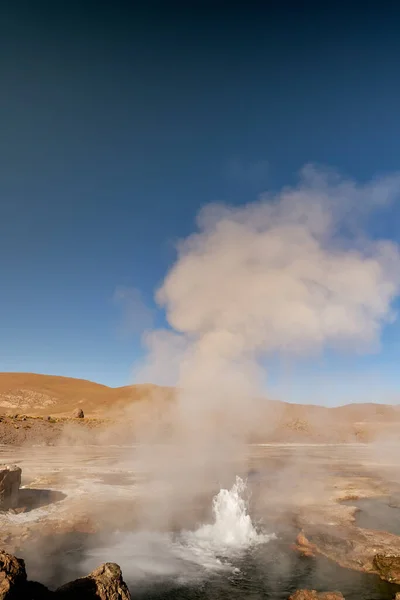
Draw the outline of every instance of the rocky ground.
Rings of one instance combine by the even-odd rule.
[[[382,579],[400,585],[400,536],[388,531],[362,528],[357,526],[356,519],[357,507],[351,504],[361,498],[374,498],[380,502],[389,504],[395,502],[399,505],[400,486],[397,482],[397,477],[388,479],[387,476],[382,477],[382,470],[372,466],[361,474],[346,478],[337,478],[331,497],[323,499],[320,503],[301,508],[296,516],[296,522],[301,530],[296,541],[296,549],[308,557],[319,553],[336,562],[343,567],[379,575]],[[392,524],[388,523],[388,530]],[[396,515],[399,521],[400,515]]]
[[[71,417],[54,417],[32,416],[21,414],[16,414],[12,415],[0,415],[0,445],[12,445],[16,446],[27,445],[35,446],[38,445],[54,445],[58,443],[62,440],[66,442],[72,442],[76,441],[90,443],[94,443],[96,439],[95,433],[107,428],[110,423],[109,420],[96,418],[88,419],[79,419]]]
[[[141,416],[123,415],[119,418],[115,417],[87,417],[83,419],[75,418],[72,411],[71,416],[35,415],[20,413],[0,414],[0,445],[27,446],[66,444],[78,444],[82,445],[112,443],[117,439],[119,443],[132,443],[139,439],[143,430]],[[318,425],[310,425],[307,420],[295,419],[283,415],[281,419],[264,431],[256,432],[249,437],[250,443],[315,443],[319,444],[330,443],[366,443],[387,438],[397,440],[400,435],[397,422],[390,424],[368,423],[359,424],[343,423],[337,424],[333,427],[322,427]],[[148,416],[150,422],[153,416]]]
[[[339,592],[319,592],[319,593],[315,590],[297,590],[294,594],[289,597],[289,600],[344,600],[343,595]]]

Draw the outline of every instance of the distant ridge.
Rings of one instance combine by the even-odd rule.
[[[38,415],[51,414],[56,415],[68,415],[77,407],[82,407],[87,415],[99,415],[116,410],[131,403],[147,399],[158,391],[170,396],[171,390],[148,384],[143,384],[113,388],[86,380],[59,376],[30,373],[0,372],[0,413],[22,413]]]
[[[97,417],[109,416],[113,418],[125,417],[124,408],[134,404],[144,402],[143,407],[158,406],[158,415],[164,414],[165,401],[174,398],[175,389],[148,384],[133,385],[113,388],[86,380],[60,376],[12,372],[14,373],[0,373],[0,414],[11,414],[70,416],[76,407],[82,407],[86,416]],[[255,434],[258,441],[312,441],[369,441],[376,438],[385,439],[389,434],[399,436],[400,414],[400,406],[369,403],[359,404],[351,404],[331,408],[315,405],[294,404],[275,400],[261,399],[258,404],[257,415],[258,430]]]

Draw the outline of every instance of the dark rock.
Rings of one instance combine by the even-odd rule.
[[[400,555],[392,555],[376,554],[373,559],[373,565],[376,570],[382,579],[392,583],[400,583]]]
[[[51,421],[51,416],[45,416],[44,419],[46,421]]]
[[[15,465],[0,465],[0,510],[7,510],[11,508],[15,508],[18,504],[19,493],[19,489],[21,482],[21,469]]]
[[[87,576],[68,583],[53,592],[40,583],[28,581],[24,561],[12,555],[0,550],[0,600],[124,600],[132,600],[129,591],[123,579],[120,567],[113,563],[104,563]]]
[[[73,413],[73,417],[76,418],[83,419],[84,417],[84,413],[82,409],[80,408],[76,408]]]
[[[31,581],[28,581],[21,590],[22,596],[18,596],[20,600],[55,600],[56,598],[55,593],[49,590],[47,587],[40,583]]]
[[[24,561],[3,551],[0,551],[0,600],[13,600],[19,598],[24,598],[23,589],[27,579]]]
[[[132,600],[129,591],[122,577],[122,573],[120,567],[114,563],[104,563],[87,576],[68,583],[56,590],[55,594],[55,598],[59,599],[84,600]]]

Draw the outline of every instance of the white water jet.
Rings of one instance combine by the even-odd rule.
[[[266,535],[257,532],[248,513],[248,505],[245,497],[246,483],[237,475],[236,481],[230,490],[222,489],[213,499],[213,508],[214,522],[202,526],[193,532],[183,532],[180,537],[179,545],[175,545],[175,550],[180,556],[197,564],[207,570],[229,569],[236,572],[240,571],[230,561],[252,546],[268,542],[272,539],[276,538],[275,534]]]
[[[202,547],[207,545],[224,554],[234,550],[238,550],[243,549],[255,543],[267,542],[272,537],[258,534],[247,511],[247,503],[245,498],[246,484],[241,478],[237,476],[236,481],[230,490],[223,489],[213,498],[213,507],[214,523],[210,524],[204,525],[194,532],[187,535],[193,544],[196,543]]]
[[[184,531],[177,535],[161,533],[140,532],[121,535],[117,534],[111,548],[100,548],[90,552],[85,565],[86,572],[102,561],[109,560],[110,556],[120,564],[128,580],[142,580],[148,578],[174,578],[181,582],[193,581],[203,577],[208,573],[226,569],[238,572],[230,561],[255,544],[266,543],[277,536],[273,534],[267,535],[257,532],[251,520],[246,499],[246,484],[240,477],[236,477],[236,481],[230,490],[222,489],[213,499],[213,507],[214,523],[203,525],[194,531]]]

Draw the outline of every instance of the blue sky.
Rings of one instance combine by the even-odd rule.
[[[132,383],[132,365],[141,355],[140,322],[164,325],[164,315],[154,306],[153,293],[174,260],[176,241],[194,231],[196,214],[202,205],[218,200],[239,204],[253,201],[261,191],[292,183],[303,164],[313,162],[337,168],[340,172],[359,181],[400,169],[400,37],[400,10],[381,3],[357,13],[333,4],[307,3],[302,11],[256,2],[234,9],[227,3],[186,3],[70,2],[3,3],[0,10],[1,133],[0,138],[0,370],[42,372],[86,378],[113,386]],[[399,324],[384,330],[381,354],[370,356],[325,356],[306,363],[271,368],[271,393],[291,400],[335,402],[355,400],[398,401]],[[374,224],[374,234],[400,241],[399,208],[393,207],[389,217]],[[140,288],[145,310],[136,297],[128,308],[115,290]],[[132,305],[137,308],[135,327],[126,321],[132,318]]]

